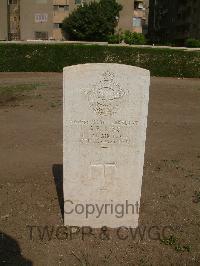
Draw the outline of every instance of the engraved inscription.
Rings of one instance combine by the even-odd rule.
[[[116,172],[116,164],[114,163],[108,163],[104,164],[96,164],[90,165],[90,176],[91,180],[97,181],[99,184],[101,190],[107,190],[107,189],[111,183],[112,185],[115,178]]]
[[[110,116],[114,114],[117,110],[122,100],[125,95],[125,90],[121,88],[120,84],[119,84],[115,81],[115,77],[114,73],[107,71],[105,72],[104,72],[102,76],[102,80],[101,80],[92,86],[92,88],[86,89],[84,89],[85,92],[88,98],[89,104],[91,108],[97,115],[102,116]]]
[[[133,127],[137,126],[139,122],[138,121],[122,120],[114,120],[110,123],[108,125],[105,121],[101,120],[74,120],[69,122],[71,123],[69,124],[76,126],[81,126],[81,130],[80,141],[83,144],[129,144],[130,142],[130,138],[129,138],[127,129]]]
[[[82,143],[90,143],[109,144],[114,144],[125,143],[129,143],[129,138],[122,133],[122,131],[121,127],[117,126],[103,125],[101,127],[97,124],[93,124],[83,130],[81,140]]]

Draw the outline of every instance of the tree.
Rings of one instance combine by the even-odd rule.
[[[107,38],[107,36],[113,34],[118,21],[119,13],[122,8],[122,6],[117,3],[116,0],[101,0],[98,2],[90,2],[89,4],[85,4],[79,7],[68,16],[70,17],[65,18],[63,22],[62,29],[63,33],[66,38],[70,40],[91,41],[105,41]]]

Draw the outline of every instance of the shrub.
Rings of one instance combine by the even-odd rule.
[[[112,35],[109,35],[107,39],[108,43],[111,44],[118,44],[122,42],[123,38],[124,37],[120,34],[116,34]]]
[[[186,47],[196,48],[200,48],[200,40],[194,39],[187,39],[186,42]]]
[[[86,2],[84,5],[79,7],[63,20],[62,29],[65,38],[72,40],[85,41],[104,41],[107,39],[107,35],[114,33],[115,28],[117,24],[117,17],[119,17],[119,12],[123,7],[117,3],[116,0],[101,0],[98,2],[93,1],[88,4]]]
[[[128,31],[125,31],[124,35],[123,36],[124,42],[127,44],[134,45],[132,44],[139,45],[144,45],[146,43],[145,36],[141,33],[132,32]]]
[[[118,63],[136,66],[148,69],[150,70],[152,76],[175,77],[193,77],[200,78],[200,51],[191,51],[175,49],[146,48],[127,46],[90,45],[78,44],[48,44],[44,43],[38,44],[30,44],[0,43],[0,72],[63,72],[63,67],[72,65],[88,63]]]
[[[123,32],[125,33],[119,34],[121,33],[108,36],[108,43],[113,44],[121,43],[123,40],[126,44],[133,45],[144,45],[146,42],[145,36],[141,33],[132,32],[128,31]]]

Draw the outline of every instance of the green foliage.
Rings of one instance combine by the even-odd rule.
[[[87,41],[103,41],[107,39],[107,35],[113,34],[115,28],[117,24],[117,17],[119,16],[119,12],[123,7],[117,3],[116,0],[100,0],[100,2],[90,2],[89,4],[85,4],[79,7],[66,18],[64,19],[62,29],[65,38],[72,40]]]
[[[146,43],[145,36],[141,33],[132,32],[128,31],[125,31],[124,35],[123,36],[124,41],[126,44],[133,45],[133,44],[138,45],[144,45]]]
[[[186,47],[196,48],[200,48],[200,40],[194,39],[187,39],[186,42]]]
[[[107,38],[107,40],[109,44],[118,44],[122,42],[123,38],[124,37],[120,34],[112,34],[114,35],[109,35]]]
[[[72,65],[88,63],[117,63],[131,65],[149,69],[152,76],[175,77],[191,77],[200,78],[200,51],[187,51],[175,49],[147,48],[143,48],[127,46],[90,45],[78,44],[31,44],[0,43],[0,72],[62,72],[63,67]]]
[[[171,236],[168,238],[161,239],[161,243],[165,244],[166,245],[172,246],[173,247],[175,251],[179,252],[183,252],[185,251],[190,252],[191,250],[191,246],[189,245],[181,245],[178,241],[175,236],[171,235],[173,236]]]
[[[110,35],[107,39],[108,43],[117,44],[117,43],[121,43],[123,40],[126,44],[133,45],[142,45],[146,44],[146,40],[144,35],[141,33],[132,32],[128,31],[124,31],[126,32],[119,34],[121,33]]]

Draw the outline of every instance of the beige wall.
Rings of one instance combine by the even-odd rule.
[[[20,21],[21,35],[21,39],[24,40],[35,39],[35,33],[36,31],[41,32],[48,32],[48,38],[52,37],[53,33],[53,0],[46,0],[47,3],[38,3],[34,0],[21,0],[20,9],[20,15],[21,13]],[[35,14],[46,14],[48,15],[47,22],[36,22],[35,19]]]
[[[122,11],[120,13],[119,26],[118,26],[122,31],[127,30],[128,30],[132,31],[133,27],[133,18],[134,4],[134,0],[118,0],[118,3],[122,5],[123,7]]]
[[[57,40],[61,40],[64,39],[60,28],[56,28],[55,25],[61,23],[65,18],[69,16],[69,8],[68,10],[64,10],[60,9],[56,11],[54,9],[53,14],[53,39]],[[53,5],[69,5],[70,3],[70,1],[68,0],[53,0]]]
[[[53,5],[64,5],[68,4],[69,0],[53,0]]]
[[[7,40],[8,36],[8,28],[7,11],[7,0],[0,0],[0,40]]]

